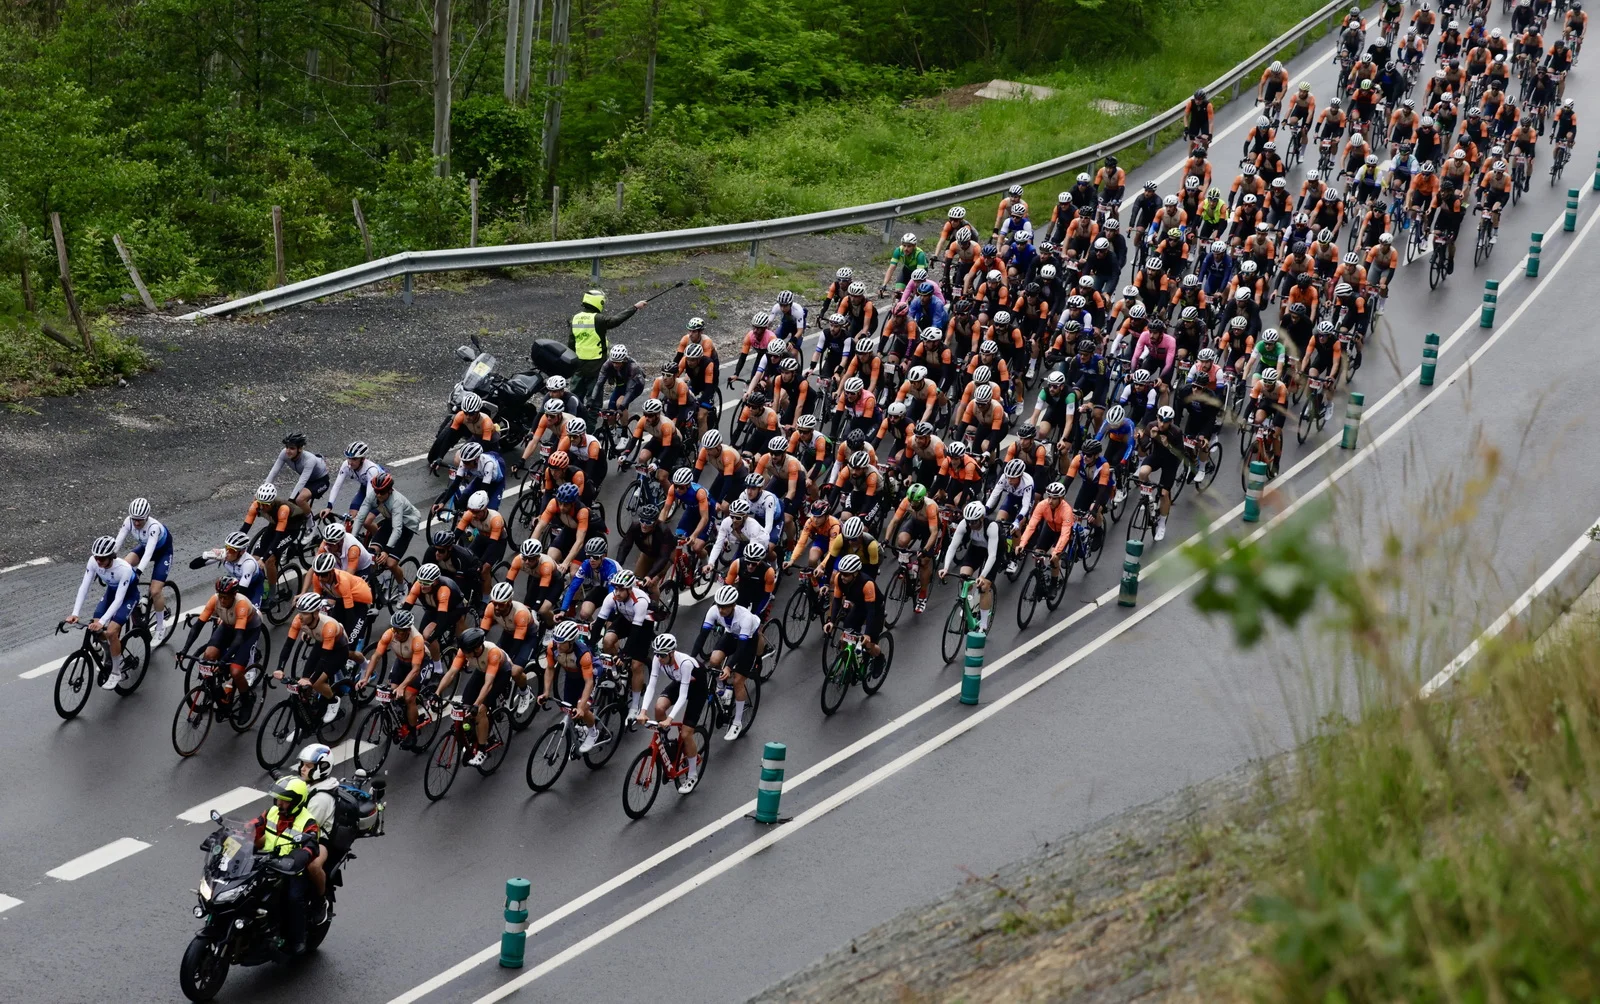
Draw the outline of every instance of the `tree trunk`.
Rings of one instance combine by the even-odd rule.
[[[434,108],[433,151],[438,175],[445,178],[450,172],[450,128],[452,85],[450,66],[451,56],[451,0],[433,0],[432,47],[432,64]]]
[[[527,104],[529,94],[533,89],[533,44],[539,40],[539,19],[544,17],[544,4],[539,0],[522,0],[522,40],[517,51],[517,75],[520,81],[517,85],[517,104]]]
[[[547,180],[553,180],[559,142],[562,108],[562,99],[568,63],[570,0],[553,0],[551,41],[552,55],[548,79],[549,92],[546,99],[542,141],[543,159]]]
[[[505,35],[503,79],[503,93],[507,102],[512,104],[516,101],[519,88],[518,65],[519,20],[522,0],[507,0],[507,13]]]

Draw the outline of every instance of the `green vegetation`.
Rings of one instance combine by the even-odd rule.
[[[133,340],[115,333],[109,320],[99,318],[91,328],[96,352],[87,357],[77,346],[70,349],[54,340],[35,325],[22,323],[19,319],[0,316],[0,402],[16,409],[25,397],[70,394],[87,387],[114,383],[144,370],[148,364],[144,354]],[[62,336],[70,342],[77,337],[69,324]]]

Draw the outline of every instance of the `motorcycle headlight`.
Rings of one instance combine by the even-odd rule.
[[[202,878],[198,891],[202,900],[209,901],[212,899],[212,887],[207,879]]]
[[[241,883],[230,888],[224,889],[217,894],[214,902],[217,904],[225,904],[239,899],[246,892],[247,884]]]

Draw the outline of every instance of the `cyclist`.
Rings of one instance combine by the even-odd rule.
[[[679,365],[679,372],[688,385],[690,395],[695,402],[692,423],[703,430],[713,429],[716,423],[716,400],[718,363],[714,356],[706,353],[701,343],[697,341],[689,344]]]
[[[480,395],[472,392],[462,392],[456,405],[457,409],[448,424],[442,428],[430,448],[427,459],[431,469],[442,458],[449,448],[462,438],[475,439],[486,449],[493,449],[499,442],[499,431],[492,417],[484,409],[484,403]]]
[[[962,577],[976,573],[979,594],[979,631],[987,633],[993,606],[993,574],[996,562],[1001,552],[998,523],[988,518],[983,502],[973,501],[964,506],[963,516],[954,529],[939,572],[941,583],[945,580],[958,552],[961,556],[959,566]]]
[[[1565,99],[1555,117],[1552,139],[1553,144],[1570,147],[1574,140],[1577,127],[1577,119],[1573,99]]]
[[[504,556],[509,536],[505,522],[499,512],[489,508],[487,492],[480,490],[471,494],[466,508],[454,527],[458,536],[471,535],[469,549],[481,563],[482,594],[487,594],[492,584],[493,569]]]
[[[65,623],[77,624],[91,581],[97,581],[106,588],[86,628],[94,632],[104,631],[112,656],[112,668],[101,686],[110,691],[122,683],[127,671],[121,640],[122,633],[138,602],[138,570],[127,561],[117,556],[118,545],[113,537],[102,536],[94,540],[72,611]]]
[[[831,514],[828,502],[819,499],[812,502],[809,516],[802,525],[795,545],[784,566],[786,568],[799,563],[803,554],[806,559],[805,568],[814,568],[818,566],[831,546],[833,539],[840,533],[841,521]]]
[[[416,579],[402,604],[402,609],[409,609],[419,603],[425,604],[419,631],[426,640],[430,657],[436,665],[442,661],[441,640],[444,636],[457,637],[467,625],[467,602],[463,591],[452,577],[444,575],[439,565],[429,562],[419,567]]]
[[[395,697],[405,705],[406,721],[396,735],[396,744],[402,749],[414,749],[418,719],[417,696],[430,682],[425,663],[428,647],[427,640],[415,629],[413,613],[408,609],[398,608],[391,614],[389,627],[380,638],[360,679],[362,686],[382,662],[385,654],[393,653],[394,661],[387,680]]]
[[[636,579],[654,600],[659,601],[659,584],[671,569],[676,537],[660,525],[660,509],[656,505],[644,504],[637,510],[635,523],[622,538],[618,562],[625,561],[629,553],[636,548],[639,553],[632,569]]]
[[[850,554],[842,557],[831,577],[831,591],[828,610],[824,616],[823,633],[834,638],[835,632],[859,634],[866,649],[875,660],[881,659],[881,650],[876,642],[883,630],[883,610],[882,597],[873,578],[863,574],[864,564],[859,555]],[[875,663],[871,673],[875,676],[882,672]]]
[[[986,504],[986,510],[995,512],[997,520],[1011,530],[1022,524],[1032,507],[1035,486],[1033,477],[1027,470],[1027,465],[1020,457],[1007,463],[992,489]],[[1011,566],[1007,568],[1007,574],[1014,574],[1017,562],[1013,560]]]
[[[526,568],[527,578],[524,594],[524,602],[539,615],[542,623],[546,625],[553,623],[555,611],[565,588],[564,578],[556,561],[545,553],[544,545],[536,538],[530,537],[521,544],[518,555],[513,556],[504,581],[514,586]]]
[[[885,531],[885,538],[894,540],[897,551],[925,555],[930,545],[936,545],[939,539],[941,519],[939,507],[929,495],[927,487],[920,483],[913,483],[898,506]],[[934,561],[931,555],[919,564],[919,581],[914,610],[919,614],[925,611],[928,591],[931,583]]]
[[[605,537],[596,536],[589,539],[584,546],[584,558],[570,577],[558,607],[562,614],[573,617],[573,602],[579,602],[576,617],[583,624],[591,623],[595,610],[603,599],[611,577],[621,570],[621,566],[608,556],[608,546]]]
[[[1389,284],[1399,265],[1398,251],[1393,246],[1394,237],[1391,232],[1385,231],[1379,235],[1377,243],[1372,245],[1366,256],[1367,280],[1371,287],[1377,290],[1380,296],[1387,297],[1389,293]]]
[[[1164,405],[1156,409],[1156,420],[1145,429],[1143,437],[1146,445],[1145,455],[1135,475],[1135,480],[1149,483],[1152,473],[1159,472],[1160,501],[1154,531],[1154,539],[1159,542],[1164,539],[1172,502],[1171,491],[1184,458],[1184,438],[1176,423],[1176,412],[1172,407]]]
[[[1255,103],[1263,107],[1272,121],[1277,121],[1281,109],[1282,97],[1288,86],[1288,73],[1281,62],[1274,60],[1262,74],[1258,83]]]
[[[697,715],[706,703],[708,690],[705,674],[697,660],[677,651],[677,638],[669,632],[657,636],[653,644],[654,656],[649,680],[636,720],[642,724],[652,716],[659,723],[677,722],[678,743],[689,758],[688,770],[678,783],[680,795],[692,792],[698,781],[703,758],[698,752],[694,724],[685,720],[686,709],[693,707]]]
[[[710,493],[695,480],[695,469],[688,467],[680,467],[673,474],[662,508],[662,512],[671,513],[675,507],[682,506],[676,536],[687,538],[694,553],[698,555],[703,553],[707,545],[706,536],[711,524],[714,507]]]
[[[704,616],[700,633],[695,643],[692,655],[703,660],[709,672],[716,672],[723,681],[732,678],[733,700],[732,720],[724,739],[730,741],[737,739],[745,727],[744,717],[748,699],[747,679],[754,674],[763,639],[760,635],[761,618],[749,609],[739,604],[739,586],[724,583],[716,588],[711,605]],[[721,629],[722,636],[716,647],[708,654],[703,651],[714,629]]]
[[[478,442],[468,442],[457,450],[457,465],[453,472],[446,501],[434,504],[433,511],[437,513],[449,506],[459,507],[472,492],[481,488],[488,493],[490,506],[498,510],[505,485],[506,475],[500,460],[497,455],[485,451]]]
[[[719,522],[717,535],[710,552],[706,558],[705,567],[714,572],[718,570],[720,558],[726,553],[730,558],[735,555],[746,545],[753,542],[765,542],[768,538],[768,530],[752,515],[753,507],[747,498],[740,496],[731,502],[726,514]]]
[[[427,559],[440,566],[442,572],[454,579],[463,590],[463,598],[469,606],[475,606],[481,594],[481,563],[476,555],[458,542],[453,529],[441,526],[434,531]]]
[[[305,449],[307,437],[302,433],[294,432],[282,438],[282,448],[263,483],[274,483],[281,470],[286,468],[295,472],[298,476],[297,481],[285,498],[300,516],[309,515],[311,504],[329,490],[330,482],[327,466],[322,457]]]
[[[1270,429],[1269,448],[1272,454],[1271,461],[1274,470],[1281,461],[1282,441],[1281,431],[1286,423],[1288,412],[1288,385],[1280,380],[1277,368],[1268,367],[1260,372],[1250,389],[1248,410],[1257,426]]]
[[[580,505],[581,492],[576,484],[568,483],[560,486],[543,511],[530,536],[544,541],[546,549],[557,562],[563,574],[571,569],[574,557],[582,553],[590,534],[589,508]],[[546,539],[547,531],[551,535]]]
[[[228,536],[222,548],[207,550],[189,562],[190,569],[198,569],[209,563],[219,564],[222,577],[231,577],[237,581],[237,587],[244,597],[257,607],[261,605],[265,589],[265,579],[260,562],[248,552],[248,537],[238,531]]]
[[[630,355],[626,346],[619,343],[609,347],[607,362],[601,367],[595,383],[595,402],[604,401],[606,409],[626,412],[633,401],[641,396],[645,390],[646,378],[644,370]],[[611,391],[607,397],[608,386]]]
[[[397,578],[403,578],[397,559],[405,555],[422,522],[422,514],[407,498],[394,487],[394,479],[387,471],[372,478],[371,488],[356,514],[353,525],[367,534],[374,552],[374,560]]]
[[[479,767],[488,759],[483,744],[491,735],[489,727],[489,710],[509,695],[514,670],[510,659],[500,647],[487,640],[486,632],[482,628],[470,627],[458,637],[458,648],[451,665],[439,682],[439,693],[449,693],[451,684],[459,673],[464,670],[471,674],[461,692],[467,704],[476,710],[474,729],[472,733],[471,753],[466,762],[468,766]],[[501,742],[509,741],[509,736],[501,736]]]
[[[213,630],[201,654],[201,660],[207,663],[228,665],[230,680],[224,684],[225,700],[239,699],[240,704],[233,709],[235,720],[250,721],[254,701],[253,680],[247,677],[247,670],[262,634],[263,622],[257,607],[246,597],[240,594],[239,580],[225,573],[215,581],[215,591],[190,629],[188,648],[192,646],[204,624],[214,622]]]
[[[353,519],[368,496],[373,479],[386,471],[381,465],[368,458],[369,445],[362,441],[355,441],[347,446],[344,460],[328,494],[325,509],[330,512],[334,509],[342,488],[347,478],[353,478],[356,483],[355,491],[349,503],[347,519]]]
[[[312,574],[306,583],[306,591],[325,597],[332,605],[335,619],[344,631],[347,638],[354,640],[362,634],[361,629],[373,602],[373,594],[367,582],[359,576],[338,567],[338,560],[333,553],[321,552],[313,558]]]
[[[267,522],[257,539],[254,549],[255,553],[261,556],[266,573],[266,581],[270,584],[277,583],[279,545],[287,538],[293,511],[292,505],[285,501],[280,501],[278,490],[274,484],[264,483],[258,487],[238,532],[242,534],[247,534],[258,515],[265,517]]]
[[[307,638],[306,646],[311,653],[303,665],[299,677],[300,686],[309,686],[326,702],[321,723],[325,725],[334,722],[339,716],[341,703],[333,694],[331,682],[344,674],[350,657],[349,640],[341,623],[325,613],[327,602],[324,597],[314,592],[306,592],[297,597],[295,604],[296,615],[290,624],[286,642],[281,649],[274,678],[283,680],[290,655],[296,648],[294,642],[304,633]]]
[[[1337,377],[1340,367],[1342,351],[1333,322],[1324,321],[1317,324],[1302,356],[1299,366],[1300,372],[1312,382],[1320,377]],[[1323,402],[1324,410],[1331,405],[1326,398]]]
[[[151,515],[151,505],[147,499],[137,498],[130,502],[127,517],[123,522],[115,539],[119,549],[130,536],[137,541],[127,560],[130,565],[135,565],[141,576],[150,575],[148,594],[150,602],[150,632],[154,638],[163,639],[166,616],[163,588],[169,576],[173,555],[173,540],[170,531],[158,520]]]
[[[1083,482],[1073,506],[1076,511],[1085,511],[1090,529],[1101,533],[1101,514],[1117,488],[1115,474],[1112,463],[1103,456],[1104,444],[1098,439],[1091,439],[1084,442],[1078,454],[1073,457],[1064,473],[1065,480],[1069,483],[1081,475]]]
[[[1075,521],[1075,514],[1066,500],[1066,484],[1053,480],[1045,489],[1043,498],[1033,507],[1025,528],[1017,545],[1017,554],[1027,554],[1030,546],[1050,553],[1052,573],[1059,576],[1061,572],[1061,553],[1070,541]]]
[[[1479,181],[1477,203],[1474,207],[1474,213],[1484,208],[1491,210],[1493,215],[1493,230],[1490,236],[1490,245],[1497,243],[1502,208],[1509,200],[1512,180],[1505,161],[1496,159]]]
[[[602,652],[614,659],[620,655],[628,667],[629,715],[637,714],[640,709],[645,682],[646,667],[650,659],[653,630],[650,595],[638,587],[634,573],[624,569],[613,574],[609,581],[610,590],[596,612],[597,622],[605,628],[601,643]],[[581,748],[580,752],[587,752],[599,739],[598,730],[591,730],[586,748]]]
[[[908,232],[904,234],[898,247],[892,252],[881,283],[880,292],[889,289],[892,281],[894,292],[899,293],[904,292],[912,270],[919,268],[926,269],[929,265],[929,258],[926,252],[918,247],[919,240],[917,234]],[[1008,215],[1016,215],[1015,211],[1019,208],[1026,214],[1026,207],[1019,202],[1015,202],[1008,208]],[[997,222],[997,230],[1001,226],[1001,222]]]
[[[535,696],[522,675],[534,660],[540,633],[540,622],[537,614],[525,604],[514,599],[514,585],[510,582],[500,582],[487,592],[488,599],[478,627],[486,631],[498,625],[500,633],[494,642],[506,652],[512,663],[514,679],[518,686],[515,701],[515,713],[520,716],[525,713]]]

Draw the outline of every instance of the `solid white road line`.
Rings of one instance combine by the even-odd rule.
[[[17,906],[22,905],[23,901],[19,899],[6,895],[0,893],[0,913],[3,913]]]
[[[47,872],[47,876],[64,881],[74,881],[116,862],[148,848],[151,844],[125,836]]]
[[[34,668],[20,673],[19,678],[27,680],[36,678],[57,671],[66,657],[65,655]]]
[[[390,467],[396,467],[408,465],[426,459],[428,454],[424,453],[407,457],[392,461],[386,466]]]
[[[1462,378],[1479,358],[1499,341],[1537,296],[1550,287],[1549,281],[1567,262],[1600,217],[1595,212],[1534,291],[1459,368],[1431,389],[1426,397],[1339,468],[1262,525],[1246,539],[1255,540],[1282,523],[1409,424],[1440,393]],[[604,897],[709,836],[745,817],[754,807],[753,799],[530,924],[528,934],[537,933]],[[959,685],[954,685],[785,782],[786,790],[794,790],[934,710],[945,706],[959,693]],[[1048,642],[1117,596],[1120,589],[1113,587],[1047,630],[985,666],[985,678]],[[498,955],[498,942],[391,1000],[388,1004],[410,1004]],[[1089,644],[1091,651],[1170,600],[1198,580],[1194,576]],[[1369,418],[1414,385],[1419,372],[1415,368],[1381,399],[1366,410]],[[1282,482],[1299,473],[1339,444],[1334,436],[1277,479]],[[1477,323],[1478,311],[1477,307],[1441,347],[1441,356]],[[1242,512],[1242,503],[1213,521],[1203,533],[1212,533],[1224,527]],[[1181,544],[1144,567],[1147,575],[1182,551]],[[1500,285],[1503,290],[1524,267],[1520,259]],[[1204,534],[1196,533],[1186,543],[1199,540]],[[1064,672],[1052,666],[1045,674]],[[1022,687],[1034,689],[1031,681]],[[542,967],[532,973],[548,972]]]
[[[209,821],[211,811],[215,810],[220,814],[226,814],[259,798],[267,797],[268,793],[248,786],[240,786],[197,805],[179,814],[177,818],[188,823],[203,823]]]
[[[1536,598],[1553,584],[1592,542],[1591,531],[1586,529],[1556,561],[1493,622],[1475,639],[1422,687],[1418,695],[1426,700],[1451,681],[1481,650],[1484,644],[1501,634],[1511,623],[1528,609]],[[1600,516],[1594,521],[1600,524]]]
[[[34,567],[49,564],[52,560],[48,557],[40,557],[11,565],[0,569],[0,575],[15,571],[29,567]]]

